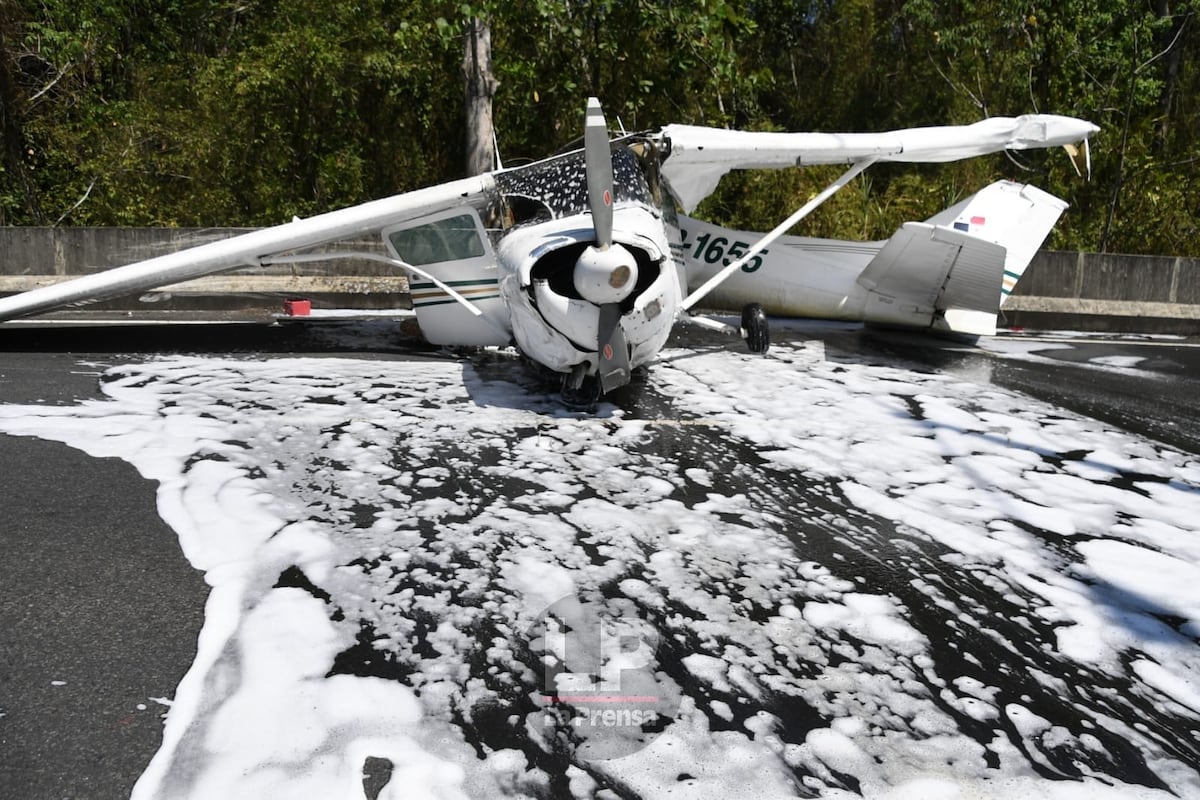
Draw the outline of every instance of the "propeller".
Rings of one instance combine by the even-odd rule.
[[[622,245],[613,241],[613,171],[607,124],[598,99],[593,97],[588,102],[584,141],[586,175],[589,203],[596,243],[581,253],[574,267],[573,281],[580,296],[600,307],[598,337],[599,371],[601,386],[605,392],[629,382],[630,372],[629,351],[623,331],[620,326],[620,303],[632,293],[637,281],[637,263],[631,252]]]

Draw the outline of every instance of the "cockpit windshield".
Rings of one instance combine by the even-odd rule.
[[[588,212],[588,196],[584,153],[576,152],[570,154],[495,174],[496,183],[514,214],[514,223],[541,222]],[[652,195],[638,160],[626,147],[613,150],[614,203],[630,201],[653,204]]]

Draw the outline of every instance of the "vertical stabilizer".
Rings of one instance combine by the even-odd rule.
[[[930,224],[952,228],[1004,247],[1006,252],[999,302],[1001,308],[1066,207],[1066,202],[1035,187],[1002,180],[992,184],[970,197],[927,220]]]

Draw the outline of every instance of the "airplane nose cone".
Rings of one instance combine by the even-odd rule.
[[[598,305],[621,302],[631,294],[637,282],[637,264],[631,252],[621,245],[616,243],[606,248],[589,247],[580,256],[575,265],[573,277],[575,287],[581,297]]]

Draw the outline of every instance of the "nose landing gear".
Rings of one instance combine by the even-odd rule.
[[[587,364],[579,364],[569,373],[563,376],[562,382],[561,395],[564,404],[572,410],[583,411],[594,409],[602,394],[602,388],[599,376],[594,373],[589,374]]]

